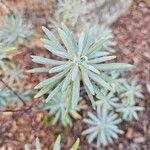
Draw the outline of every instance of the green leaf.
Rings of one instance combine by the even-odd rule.
[[[56,140],[54,145],[53,150],[61,150],[60,144],[61,140],[61,136],[59,135]]]
[[[87,93],[92,105],[93,109],[95,109],[95,104],[93,96],[85,84],[84,82],[85,91],[87,92]]]
[[[0,46],[0,54],[13,52],[17,50],[16,49],[15,47],[3,47],[1,48]]]
[[[69,85],[71,81],[71,76],[72,70],[70,70],[70,71],[66,77],[63,82],[62,88],[62,92],[64,92]]]
[[[56,67],[51,68],[49,71],[49,73],[54,73],[62,71],[71,65],[69,64],[62,64],[64,65],[60,65]]]
[[[80,92],[80,79],[79,75],[77,75],[75,81],[74,83],[73,81],[73,85],[72,96],[72,102],[71,100],[72,104],[72,108],[76,108],[76,107],[78,103]]]
[[[109,53],[104,51],[95,51],[97,52],[92,52],[92,53],[88,55],[88,59],[90,59],[88,60],[100,57],[109,55]]]
[[[40,138],[36,138],[36,150],[41,150],[41,145],[39,139]]]
[[[42,28],[44,32],[50,40],[54,41],[55,43],[57,41],[58,42],[57,38],[55,36],[50,30],[43,26],[42,27]]]
[[[59,29],[58,30],[59,34],[64,44],[68,51],[71,55],[71,56],[75,56],[75,52],[76,48],[74,46],[72,42],[72,38],[71,40],[68,36],[70,36],[66,34],[63,30]]]
[[[43,87],[34,97],[34,98],[38,98],[42,96],[48,92],[52,87],[52,85],[50,85]]]
[[[52,77],[41,82],[37,85],[36,84],[35,89],[39,89],[43,87],[53,83],[59,81],[63,78],[70,68],[67,68],[67,69],[60,73],[59,73],[56,75]]]
[[[58,50],[56,47],[57,46],[51,43],[51,45],[49,44],[44,44],[44,47],[52,53],[60,57],[64,58],[68,58],[68,54],[66,52]]]
[[[80,142],[80,139],[78,138],[72,147],[71,150],[77,150],[79,146]]]
[[[32,73],[41,73],[48,72],[50,70],[50,66],[49,68],[44,67],[40,67],[38,68],[34,68],[27,71],[27,72]]]
[[[45,58],[41,56],[30,56],[32,57],[32,61],[38,63],[48,65],[59,65],[67,63],[64,61],[52,60],[54,59]]]
[[[69,41],[70,41],[72,46],[72,50],[74,50],[75,55],[77,52],[77,44],[75,39],[72,33],[67,26],[63,23],[62,24],[62,28],[64,32],[65,32],[68,37],[67,37]]]
[[[103,46],[106,41],[106,39],[101,39],[97,41],[96,40],[95,44],[93,44],[85,54],[85,55],[90,54],[95,51],[100,51],[103,47]]]
[[[102,57],[94,59],[88,61],[88,63],[99,63],[103,62],[114,59],[117,57],[115,56],[106,56]]]
[[[110,91],[111,89],[110,85],[106,82],[104,81],[106,80],[104,80],[99,76],[91,72],[89,72],[89,77],[94,81],[105,88],[109,89]]]
[[[43,39],[42,37],[41,41],[42,41],[44,45],[49,45],[56,49],[57,51],[58,49],[61,53],[61,51],[65,53],[67,52],[65,48],[57,41],[51,41],[47,39]]]
[[[27,144],[25,144],[25,150],[30,150],[29,145]]]
[[[59,85],[58,83],[58,87],[57,85],[56,88],[52,91],[51,92],[47,98],[46,98],[45,102],[47,103],[48,102],[56,95],[60,92],[62,85],[63,82],[62,81]]]
[[[89,78],[87,70],[80,66],[83,80],[84,84],[86,85],[90,92],[90,94],[91,92],[93,96],[95,94],[93,86]]]
[[[79,72],[78,71],[78,64],[75,64],[72,70],[72,81],[75,81],[76,77]]]
[[[78,47],[79,51],[78,52],[79,57],[80,56],[83,50],[84,46],[84,40],[85,34],[82,32],[79,38]]]
[[[124,63],[110,63],[106,64],[101,64],[95,65],[97,64],[93,65],[99,70],[112,70],[125,69],[130,69],[134,66],[133,65]]]
[[[88,64],[82,63],[82,66],[86,68],[86,69],[98,74],[100,74],[99,70],[98,70],[94,67],[93,66]]]

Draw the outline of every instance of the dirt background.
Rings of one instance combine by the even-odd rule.
[[[143,88],[144,100],[139,100],[139,104],[145,107],[145,110],[139,114],[139,120],[121,124],[121,128],[125,131],[125,134],[121,136],[118,140],[111,144],[105,149],[112,150],[150,150],[150,93],[148,93],[148,89],[146,87],[150,82],[150,0],[134,0],[130,9],[121,17],[117,21],[111,25],[117,42],[117,46],[116,47],[118,60],[121,61],[130,63],[134,65],[133,71],[129,73],[131,74],[128,76],[132,78],[137,77]],[[48,150],[52,149],[57,134],[62,132],[64,130],[63,137],[63,142],[62,149],[66,150],[70,147],[77,137],[81,139],[79,150],[96,150],[95,146],[87,144],[86,138],[81,136],[81,132],[85,127],[81,120],[74,121],[74,126],[66,129],[61,129],[59,125],[54,127],[48,126],[47,121],[48,115],[36,106],[42,101],[38,100],[36,103],[35,100],[32,109],[29,109],[25,106],[21,112],[15,111],[17,112],[0,112],[0,150],[22,150],[25,143],[29,143],[33,146],[32,149],[34,149],[34,140],[37,135],[40,139],[42,144],[43,150]],[[14,62],[21,64],[23,69],[27,69],[31,68],[36,65],[31,62],[30,55],[33,54],[43,53],[43,55],[49,55],[42,49],[42,45],[39,42],[39,38],[42,37],[41,30],[39,26],[47,23],[45,18],[52,16],[55,11],[56,4],[54,0],[53,1],[43,0],[44,1],[37,0],[35,4],[34,1],[22,0],[24,1],[16,0],[10,0],[9,5],[18,9],[24,9],[25,13],[25,17],[35,24],[34,25],[39,34],[36,35],[36,38],[30,40],[33,44],[33,48],[27,50],[25,47],[21,47],[18,54],[13,58]],[[28,89],[32,88],[36,83],[42,80],[47,75],[34,75],[26,74],[26,80],[22,82],[26,87]],[[0,5],[0,16],[3,16],[7,14],[7,10],[4,6]],[[87,115],[87,111],[91,109],[88,106],[85,111],[81,112],[83,118]],[[3,21],[3,17],[0,17],[0,20]]]

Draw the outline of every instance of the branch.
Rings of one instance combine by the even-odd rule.
[[[16,95],[23,104],[25,107],[26,105],[26,104],[22,98],[16,93],[18,92],[16,92],[4,81],[3,80],[1,77],[0,80],[5,86],[6,87],[11,91],[12,91],[14,95]]]
[[[0,110],[0,114],[2,112],[20,112],[24,113],[28,111],[33,107],[34,107],[42,102],[43,101],[39,99],[39,100],[33,102],[30,106],[20,109],[8,109]]]

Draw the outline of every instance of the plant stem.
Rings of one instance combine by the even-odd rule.
[[[14,95],[16,95],[21,102],[22,102],[25,107],[26,105],[26,104],[22,98],[16,93],[18,92],[16,92],[4,81],[2,81],[4,80],[0,78],[0,80],[5,86],[6,87],[11,91],[12,91]]]

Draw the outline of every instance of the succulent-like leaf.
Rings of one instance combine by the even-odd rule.
[[[62,23],[62,27],[58,29],[58,31],[60,38],[63,43],[63,45],[57,40],[55,35],[48,30],[47,28],[43,27],[44,32],[45,32],[49,39],[44,42],[45,47],[51,52],[58,56],[63,58],[65,60],[53,60],[48,58],[44,58],[40,56],[32,56],[34,62],[51,66],[49,73],[58,73],[47,79],[38,84],[35,88],[40,89],[46,86],[53,84],[52,88],[49,89],[50,94],[46,101],[48,102],[50,99],[60,91],[64,92],[71,84],[74,87],[72,91],[71,90],[72,100],[76,101],[71,104],[77,104],[78,99],[79,95],[75,96],[72,92],[79,90],[77,93],[80,91],[79,84],[75,83],[76,82],[76,78],[78,75],[78,79],[83,82],[86,87],[87,91],[89,92],[88,95],[93,95],[89,97],[92,101],[92,96],[95,96],[96,92],[94,86],[101,85],[98,87],[103,87],[112,90],[112,89],[108,81],[101,77],[102,71],[113,70],[117,70],[128,69],[132,67],[132,65],[123,63],[104,63],[115,58],[115,56],[109,56],[108,57],[109,53],[104,51],[104,45],[107,45],[107,43],[113,37],[110,31],[106,30],[102,30],[103,27],[99,29],[96,25],[90,29],[85,33],[81,33],[78,43],[70,30]],[[102,36],[96,37],[96,31],[102,32]],[[52,94],[53,89],[57,89],[55,93],[56,94]],[[62,86],[60,86],[60,82],[63,82]],[[37,72],[37,70],[34,71]],[[43,94],[38,94],[41,95]]]
[[[78,101],[76,102],[75,100],[74,103],[71,105],[75,106],[73,105],[77,106],[72,108],[70,105],[71,102],[68,101],[68,99],[70,95],[69,94],[69,90],[67,94],[65,93],[67,92],[63,93],[59,92],[55,97],[51,98],[51,100],[47,103],[45,105],[45,109],[48,110],[50,115],[54,116],[54,118],[52,122],[52,125],[56,124],[58,121],[65,127],[69,125],[72,125],[72,121],[71,117],[75,119],[78,119],[82,117],[77,113],[82,109],[82,105],[77,105]],[[72,98],[76,97],[78,95],[73,95]],[[76,92],[76,89],[75,90]]]
[[[16,15],[10,15],[6,16],[4,23],[0,28],[0,43],[1,41],[3,45],[9,45],[7,46],[12,45],[17,47],[21,44],[24,44],[27,38],[33,35],[33,33],[31,25],[26,23],[25,22],[22,18],[22,16],[18,13],[14,14]]]
[[[108,143],[112,142],[112,139],[115,138],[115,139],[118,138],[118,134],[122,134],[123,133],[122,130],[119,129],[117,125],[118,124],[121,122],[121,119],[118,118],[117,114],[115,114],[112,112],[108,112],[107,109],[102,109],[101,111],[97,110],[97,114],[89,113],[87,119],[84,119],[84,122],[90,126],[90,127],[82,132],[82,135],[86,135],[88,139],[88,142],[91,143],[96,139],[97,143],[97,145],[99,148],[102,144],[102,146],[106,146]]]

